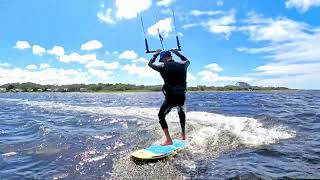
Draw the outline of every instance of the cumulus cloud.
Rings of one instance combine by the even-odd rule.
[[[172,4],[175,0],[159,0],[157,3],[158,6],[168,6]]]
[[[40,69],[46,69],[50,67],[50,65],[46,63],[42,64],[40,64]]]
[[[138,57],[137,53],[135,51],[131,50],[127,50],[123,52],[119,55],[120,60],[121,59],[125,59],[130,60],[137,59]]]
[[[169,33],[172,32],[173,28],[173,20],[170,16],[169,18],[166,18],[159,21],[150,27],[149,27],[147,31],[148,33],[149,34],[153,36],[158,36],[158,28],[161,35],[162,33],[164,37],[168,37]]]
[[[220,72],[224,70],[217,64],[215,63],[211,63],[213,64],[209,64],[204,67],[204,69],[211,70],[209,71],[216,72]]]
[[[81,50],[87,50],[87,51],[99,49],[104,46],[102,44],[102,43],[97,40],[91,40],[93,41],[89,41],[81,45]]]
[[[21,49],[21,50],[30,48],[30,44],[26,41],[22,41],[18,40],[16,43],[16,46],[13,48]]]
[[[37,66],[33,64],[26,66],[26,69],[30,70],[34,70],[37,69]]]
[[[207,11],[193,10],[189,13],[193,16],[200,16],[205,15],[210,17],[207,21],[197,22],[191,22],[182,26],[182,28],[186,29],[196,27],[202,27],[206,29],[210,32],[216,34],[225,34],[225,36],[228,40],[228,38],[231,34],[234,31],[238,29],[235,25],[236,21],[235,14],[236,16],[236,11],[232,9],[233,10],[227,11]]]
[[[192,73],[188,72],[187,75],[187,82],[195,81],[196,79],[196,78]]]
[[[112,10],[111,8],[107,8],[109,9],[105,9],[104,11],[99,11],[97,14],[98,19],[102,22],[106,23],[107,24],[115,24],[115,20],[112,16]]]
[[[116,17],[119,19],[129,19],[136,18],[138,14],[150,8],[152,4],[152,1],[150,0],[141,0],[137,1],[127,0],[116,0],[115,4],[117,9],[116,13]]]
[[[90,74],[98,78],[99,78],[99,80],[107,81],[111,79],[112,79],[112,75],[113,73],[114,72],[110,71],[101,70],[93,68],[89,68],[88,71]]]
[[[33,44],[32,49],[33,54],[41,56],[46,52],[45,48],[42,47],[38,45],[34,45]]]
[[[159,73],[158,73],[150,68],[151,67],[145,66],[138,66],[135,64],[125,64],[127,65],[123,66],[122,70],[126,72],[131,75],[136,75],[140,77],[158,77],[159,75]]]
[[[77,62],[81,64],[86,64],[90,61],[95,61],[96,59],[96,55],[94,54],[89,54],[81,55],[77,53],[72,53],[68,55],[64,55],[58,58],[58,60],[65,63],[76,62]]]
[[[320,0],[287,0],[286,3],[285,2],[287,8],[295,8],[302,12],[306,12],[307,11],[312,7],[316,7],[320,6]]]
[[[200,81],[204,84],[211,85],[215,84],[216,85],[234,84],[239,81],[241,81],[250,82],[254,80],[254,78],[247,76],[238,76],[240,77],[234,76],[220,76],[218,73],[224,70],[217,64],[215,63],[211,63],[213,64],[209,64],[203,67],[203,70],[197,73],[198,76]]]
[[[48,53],[49,54],[54,55],[59,57],[64,55],[65,52],[63,47],[59,46],[54,46],[52,49],[47,51]]]
[[[0,68],[1,66],[4,67],[9,67],[10,65],[11,64],[4,62],[6,63],[1,63],[0,61]]]
[[[98,69],[100,68],[110,70],[114,70],[118,68],[119,66],[119,62],[115,62],[107,63],[105,61],[99,60],[93,60],[95,61],[91,61],[86,64],[85,67],[89,69],[92,68],[97,68],[95,69],[99,68]]]
[[[246,26],[241,27],[240,30],[243,31],[247,32],[251,40],[258,41],[267,41],[280,42],[305,39],[308,35],[305,31],[309,29],[309,28],[306,24],[297,22],[283,17],[275,18],[277,19],[268,18],[264,18],[264,17],[253,12],[254,13],[249,13],[249,18],[245,21],[249,24]]]
[[[17,68],[4,68],[0,67],[0,84],[12,83],[19,82],[17,83],[32,82],[42,84],[60,84],[58,85],[64,84],[85,83],[89,83],[89,79],[87,73],[80,70],[69,69],[65,69],[49,68],[41,70],[32,70]]]

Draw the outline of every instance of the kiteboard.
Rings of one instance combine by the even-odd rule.
[[[173,154],[182,149],[186,147],[187,144],[185,140],[182,140],[174,139],[172,145],[164,146],[159,145],[161,144],[153,145],[147,148],[134,151],[131,155],[131,157],[141,160],[155,160],[163,158]]]

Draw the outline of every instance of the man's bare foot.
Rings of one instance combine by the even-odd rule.
[[[174,144],[173,143],[171,139],[169,140],[167,140],[160,145],[162,146],[166,146]]]
[[[186,135],[184,134],[182,134],[181,137],[182,140],[186,140]]]

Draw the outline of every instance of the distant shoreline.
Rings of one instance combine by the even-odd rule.
[[[78,93],[116,93],[149,93],[147,92],[161,93],[161,91],[156,91],[138,90],[128,90],[126,91],[96,91],[78,92],[47,92],[49,91],[39,92],[36,91],[32,92],[0,92],[0,94],[7,94],[24,93],[35,93],[33,94],[40,93]],[[248,93],[263,92],[288,92],[293,91],[291,92],[298,91],[307,91],[303,89],[289,89],[287,90],[254,90],[250,91],[246,90],[230,90],[216,91],[212,90],[202,91],[187,91],[187,93],[202,93],[217,93],[222,92],[220,93],[227,92],[244,92]]]
[[[59,85],[45,85],[37,84],[29,82],[30,83],[13,83],[7,84],[0,86],[0,93],[3,92],[98,92],[96,93],[105,92],[156,92],[162,90],[162,85],[146,85],[124,84],[120,83],[114,84],[104,84],[100,83],[96,84],[81,84]],[[293,90],[285,87],[271,87],[251,86],[250,84],[243,82],[239,82],[235,85],[228,85],[220,87],[221,86],[208,86],[200,85],[187,88],[187,91],[192,92],[250,92],[255,91],[253,92],[270,91],[284,91]]]

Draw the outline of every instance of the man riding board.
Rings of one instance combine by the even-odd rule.
[[[185,102],[186,96],[185,97],[187,85],[186,79],[187,77],[187,69],[190,63],[188,59],[182,55],[175,49],[168,51],[163,51],[159,48],[150,60],[148,64],[154,70],[159,72],[164,81],[164,84],[162,90],[165,96],[165,99],[161,107],[158,115],[160,124],[164,132],[166,139],[161,145],[165,146],[168,145],[172,145],[173,143],[169,132],[167,123],[165,119],[166,115],[170,112],[173,107],[178,107],[178,113],[180,121],[181,129],[181,136],[182,140],[186,140],[185,127],[185,121],[186,117],[183,106]],[[177,62],[172,59],[171,51],[181,59],[181,62]],[[160,54],[160,58],[159,62],[164,63],[159,65],[154,64],[155,61]]]

